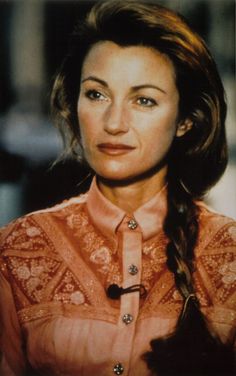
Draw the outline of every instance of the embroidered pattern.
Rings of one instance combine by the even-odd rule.
[[[118,257],[116,244],[103,237],[97,229],[91,224],[84,206],[80,205],[72,209],[67,208],[57,213],[53,214],[55,218],[59,219],[63,223],[67,223],[71,231],[70,234],[71,238],[75,238],[75,240],[78,245],[78,249],[80,249],[80,255],[90,267],[98,277],[105,289],[111,283],[121,284],[122,278],[121,269],[122,261]]]
[[[203,224],[202,228],[203,232],[203,241],[209,238],[209,242],[205,242],[205,248],[201,250],[201,240],[199,246],[200,250],[197,254],[199,253],[199,257],[197,257],[197,269],[202,272],[196,272],[196,282],[195,282],[202,305],[212,305],[214,302],[218,304],[223,304],[226,306],[236,288],[236,256],[235,252],[236,246],[236,226],[235,222],[229,222],[220,227],[218,230],[213,233],[211,227],[208,231],[209,226],[207,223],[208,215],[203,220]],[[213,220],[215,220],[213,215]]]
[[[165,237],[163,232],[161,232],[154,238],[146,242],[143,244],[142,277],[142,283],[145,287],[147,291],[151,291],[150,290],[157,280],[160,280],[161,276],[166,270],[166,256],[165,252],[167,241],[166,237]]]
[[[231,223],[227,224],[221,228],[219,230],[212,238],[209,242],[206,248],[206,250],[212,250],[216,249],[216,247],[219,249],[225,249],[228,247],[235,247],[236,245],[236,224],[234,223]]]
[[[55,246],[48,235],[52,229],[47,233],[37,224],[37,214],[17,221],[3,244],[2,251],[4,259],[7,265],[10,277],[15,281],[16,295],[25,294],[30,304],[35,304],[51,302],[68,304],[75,306],[91,307],[92,302],[90,302],[86,292],[90,285],[90,280],[84,276],[82,281],[71,271],[69,258],[67,266],[55,250]],[[69,238],[78,250],[78,254],[95,274],[100,284],[105,288],[112,283],[122,284],[122,260],[115,244],[103,236],[94,227],[88,217],[84,204],[76,205],[67,206],[50,214],[55,220],[55,226],[63,230],[61,235]],[[196,258],[197,270],[194,275],[195,285],[199,299],[203,307],[211,307],[213,298],[220,304],[227,302],[236,286],[236,263],[232,249],[236,245],[234,233],[235,225],[229,224],[218,230],[211,238],[203,251],[200,238],[198,248],[202,250]],[[168,317],[177,315],[182,307],[182,299],[175,287],[173,275],[167,269],[165,252],[167,240],[162,231],[153,238],[143,243],[142,274],[141,282],[146,288],[149,293],[147,300],[143,302],[140,314],[140,318],[152,316],[162,313]]]
[[[51,298],[55,301],[58,301],[64,303],[79,305],[84,303],[88,304],[88,301],[86,302],[87,299],[82,291],[81,286],[79,286],[78,282],[75,278],[71,271],[67,270],[66,271],[61,280],[60,284],[58,284],[58,285],[53,293],[53,297]]]
[[[203,256],[199,257],[201,262],[207,275],[211,282],[211,288],[214,292],[214,301],[216,298],[218,302],[222,304],[226,302],[228,298],[236,287],[236,277],[234,256],[232,252],[224,253],[222,250],[222,253],[210,255]]]
[[[9,257],[8,264],[9,269],[14,277],[17,284],[20,288],[22,288],[29,301],[32,303],[38,303],[43,300],[45,290],[48,284],[51,279],[55,274],[60,264],[56,261],[46,257],[27,258],[15,257]]]
[[[236,261],[231,261],[233,262],[226,263],[222,265],[219,269],[219,272],[222,276],[222,282],[227,285],[227,284],[231,284],[235,282],[236,282]]]

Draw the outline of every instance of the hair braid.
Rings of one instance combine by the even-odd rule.
[[[193,201],[190,194],[184,189],[181,183],[174,178],[173,174],[169,174],[168,181],[169,181],[168,194],[168,211],[164,226],[164,230],[170,241],[167,246],[167,264],[170,271],[174,274],[176,285],[185,300],[188,296],[188,295],[193,293],[192,273],[193,269],[193,263],[194,249],[198,235],[198,223],[197,219],[198,215],[198,209],[196,205]]]
[[[194,287],[192,277],[193,270],[194,248],[196,244],[198,235],[198,207],[194,202],[190,194],[171,172],[169,177],[168,194],[168,211],[164,225],[164,230],[169,239],[167,247],[167,264],[169,269],[174,275],[176,285],[184,300],[183,308],[177,323],[175,332],[169,336],[155,339],[151,341],[151,345],[152,351],[145,354],[144,356],[149,368],[156,372],[160,376],[164,375],[169,376],[175,375],[187,376],[234,375],[234,361],[233,349],[231,345],[223,345],[219,338],[210,332],[203,315],[200,310],[198,301],[194,293]]]

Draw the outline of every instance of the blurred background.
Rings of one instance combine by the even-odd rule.
[[[50,206],[80,192],[80,182],[86,174],[82,167],[73,161],[62,162],[51,168],[52,164],[61,152],[63,147],[60,136],[51,121],[49,103],[53,78],[62,61],[67,49],[69,37],[77,20],[82,19],[95,1],[79,0],[75,1],[33,0],[0,0],[0,227],[13,219],[28,212]],[[158,2],[182,13],[206,41],[216,61],[224,83],[229,105],[227,121],[227,131],[230,155],[229,166],[223,178],[207,196],[206,201],[212,208],[236,219],[236,159],[235,52],[235,0],[163,0]]]

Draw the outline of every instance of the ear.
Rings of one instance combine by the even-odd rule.
[[[188,118],[186,119],[182,122],[178,124],[176,132],[176,137],[180,137],[184,135],[190,130],[192,129],[193,123],[191,119]]]

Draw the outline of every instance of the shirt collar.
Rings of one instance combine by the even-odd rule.
[[[98,229],[107,237],[116,237],[117,230],[125,217],[130,218],[132,217],[108,200],[101,192],[98,187],[96,182],[96,178],[94,178],[88,193],[87,200],[87,208],[91,220]],[[167,203],[166,199],[167,191],[165,186],[150,200],[140,207],[133,213],[133,217],[138,224],[138,228],[140,228],[145,241],[155,235],[162,227],[167,210]]]

